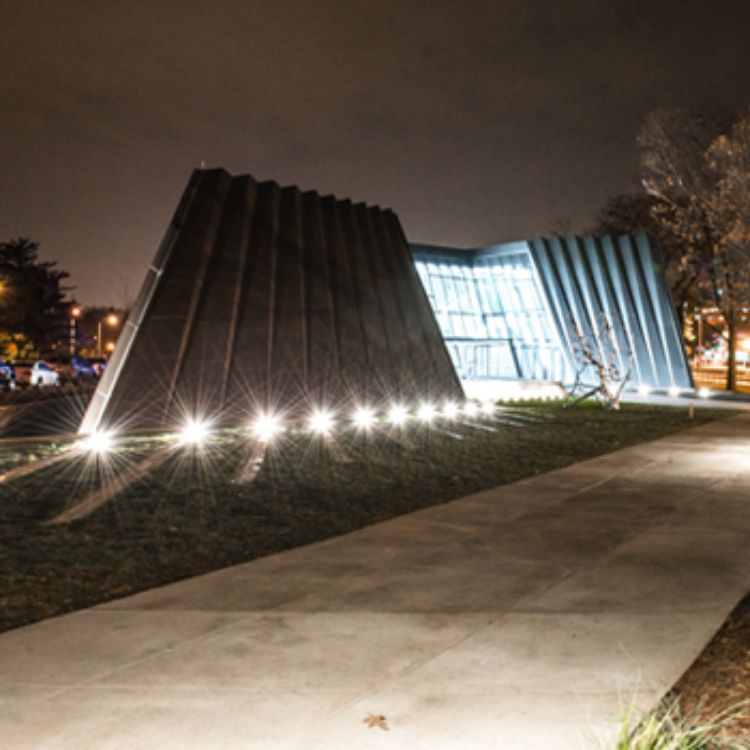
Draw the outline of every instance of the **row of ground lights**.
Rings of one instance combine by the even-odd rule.
[[[449,422],[463,418],[491,418],[498,408],[495,402],[488,400],[483,401],[469,400],[462,403],[448,401],[440,407],[426,401],[414,409],[400,403],[393,403],[387,410],[379,412],[370,406],[361,405],[348,415],[341,415],[331,409],[320,407],[313,410],[304,421],[286,421],[281,414],[267,413],[259,414],[248,426],[249,433],[260,442],[269,443],[286,430],[296,428],[326,438],[340,428],[366,432],[383,425],[392,428],[404,428],[409,422],[427,426],[441,420]],[[188,420],[174,437],[178,444],[200,446],[209,440],[213,430],[210,420],[195,417]],[[113,447],[116,435],[113,431],[102,430],[87,435],[76,444],[79,449],[100,453],[106,452]],[[550,400],[554,397],[547,393],[526,396],[527,400],[536,399]]]
[[[667,394],[671,397],[678,397],[682,395],[694,394],[701,398],[709,398],[711,395],[711,390],[707,388],[703,387],[696,390],[692,389],[684,390],[674,386],[667,389]],[[646,396],[655,393],[654,389],[646,385],[640,385],[637,392],[641,395]]]
[[[249,431],[260,442],[268,443],[288,429],[299,428],[322,437],[330,436],[341,424],[360,431],[368,431],[382,425],[398,428],[404,427],[408,422],[414,422],[427,426],[438,420],[450,421],[462,418],[492,417],[497,407],[494,401],[487,400],[483,401],[469,400],[461,404],[449,401],[440,408],[426,401],[413,410],[400,403],[393,403],[388,410],[380,413],[368,406],[360,406],[343,421],[336,412],[322,407],[312,411],[305,422],[288,422],[280,415],[271,413],[261,414],[249,425]],[[200,446],[208,440],[212,432],[212,426],[209,420],[191,417],[174,436],[178,444]],[[103,454],[112,448],[116,436],[113,432],[104,430],[95,432],[85,437],[76,444],[80,449]],[[547,390],[529,390],[505,401],[550,400],[554,398]],[[707,398],[711,395],[709,389],[701,388],[695,393],[702,398]],[[670,396],[677,397],[684,392],[674,386],[667,391]],[[647,386],[641,386],[638,391],[642,395],[649,395],[654,391]]]

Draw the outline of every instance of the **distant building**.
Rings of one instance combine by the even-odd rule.
[[[461,381],[484,380],[570,381],[575,371],[571,326],[589,334],[600,316],[607,317],[617,341],[618,357],[633,353],[633,385],[690,388],[691,380],[667,286],[646,238],[571,238],[521,242],[469,250],[409,245],[393,211],[256,180],[217,169],[194,171],[79,430],[86,433],[106,426],[124,429],[171,429],[188,417],[207,416],[224,425],[245,425],[253,415],[266,410],[300,415],[319,405],[335,408],[387,402],[456,399],[462,396]]]

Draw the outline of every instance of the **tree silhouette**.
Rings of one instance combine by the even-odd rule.
[[[13,341],[20,349],[31,348],[41,351],[52,348],[66,336],[67,313],[70,303],[66,299],[67,288],[61,284],[70,274],[56,268],[56,262],[42,261],[38,259],[39,244],[25,237],[0,243],[0,280],[2,284],[0,295],[0,333],[6,342]]]
[[[741,310],[750,301],[750,223],[746,203],[748,195],[747,171],[750,148],[750,116],[742,115],[729,124],[677,110],[661,110],[649,115],[639,136],[642,158],[643,184],[647,193],[656,199],[653,215],[667,231],[681,243],[683,263],[696,271],[701,304],[713,306],[721,312],[726,326],[720,333],[728,345],[727,390],[736,388],[736,360],[737,336]]]
[[[664,252],[667,277],[673,292],[675,304],[681,319],[688,308],[713,307],[721,313],[725,325],[715,331],[726,341],[728,353],[727,390],[736,388],[736,361],[737,334],[743,311],[750,302],[750,149],[750,114],[742,114],[729,120],[692,114],[682,110],[667,109],[654,112],[647,118],[638,137],[644,193],[612,197],[599,213],[597,231],[604,233],[646,233],[656,240]]]

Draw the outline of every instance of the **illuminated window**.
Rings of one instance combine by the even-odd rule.
[[[450,353],[461,379],[530,379],[553,380],[562,378],[566,362],[558,343],[553,321],[544,303],[536,273],[532,266],[528,252],[515,252],[482,258],[473,264],[457,258],[441,258],[439,262],[416,261],[416,265]]]

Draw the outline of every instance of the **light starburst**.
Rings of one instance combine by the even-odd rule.
[[[308,423],[309,429],[314,433],[323,436],[329,435],[332,431],[335,425],[335,419],[333,414],[330,410],[323,408],[318,408],[313,411],[309,418]]]
[[[359,406],[354,411],[352,418],[353,425],[361,430],[369,430],[374,426],[377,420],[374,410],[367,406]]]
[[[392,405],[388,411],[387,418],[389,423],[394,426],[399,427],[403,426],[407,422],[409,414],[407,408],[401,404],[397,403]]]
[[[207,440],[211,433],[210,424],[205,420],[198,418],[190,418],[183,426],[179,434],[178,439],[179,443],[183,445],[192,445],[198,447],[202,446]]]
[[[266,413],[258,416],[256,420],[252,423],[251,428],[252,433],[259,441],[267,443],[273,440],[283,429],[283,425],[279,416],[271,413]]]

